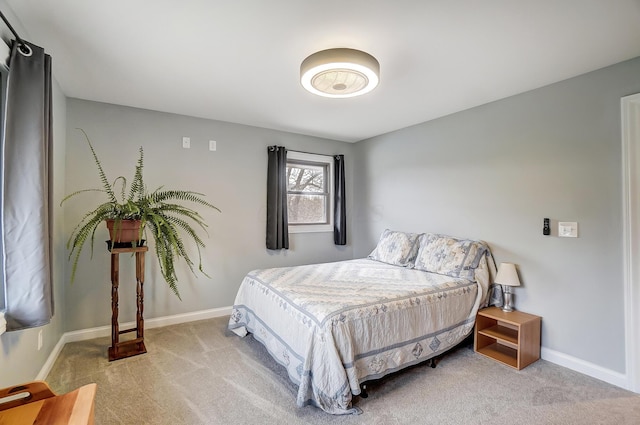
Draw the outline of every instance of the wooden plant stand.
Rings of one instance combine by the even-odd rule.
[[[108,357],[110,361],[147,353],[144,341],[144,331],[143,308],[144,294],[143,289],[145,265],[145,254],[148,250],[147,246],[142,247],[116,248],[110,248],[111,258],[111,277],[112,289],[111,293],[112,309],[112,345],[108,350]],[[137,306],[136,321],[136,327],[124,330],[119,330],[118,316],[119,312],[118,304],[119,300],[118,292],[119,284],[119,253],[135,253],[136,269],[136,302]],[[136,338],[131,340],[120,342],[119,337],[121,334],[136,331]]]

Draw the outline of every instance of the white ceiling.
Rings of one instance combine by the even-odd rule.
[[[53,58],[54,75],[67,96],[269,128],[353,142],[429,120],[640,56],[640,0],[281,0],[55,0],[5,0],[26,32],[22,37],[45,48]],[[372,93],[352,99],[326,99],[309,94],[299,84],[299,66],[305,57],[316,51],[336,47],[348,47],[366,51],[379,59],[381,70],[381,83]]]

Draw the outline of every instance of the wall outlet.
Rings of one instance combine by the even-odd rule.
[[[38,335],[38,345],[37,347],[38,351],[41,350],[41,349],[43,345],[43,330],[39,330]]]
[[[217,142],[214,140],[210,140],[209,143],[209,150],[212,151],[216,151],[217,147]]]
[[[189,149],[190,147],[190,138],[188,137],[183,137],[182,140],[182,147],[185,149]]]

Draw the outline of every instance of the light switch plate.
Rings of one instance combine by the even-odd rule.
[[[558,237],[578,237],[578,222],[558,222]]]

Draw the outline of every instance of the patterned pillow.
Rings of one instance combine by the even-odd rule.
[[[420,234],[407,233],[386,229],[381,235],[378,244],[368,257],[370,259],[398,266],[411,268],[413,267],[418,248],[418,241]]]
[[[434,234],[424,234],[420,237],[419,248],[415,262],[415,269],[462,278],[475,281],[475,271],[487,249],[486,245],[482,242],[478,241],[458,239],[450,236]]]

